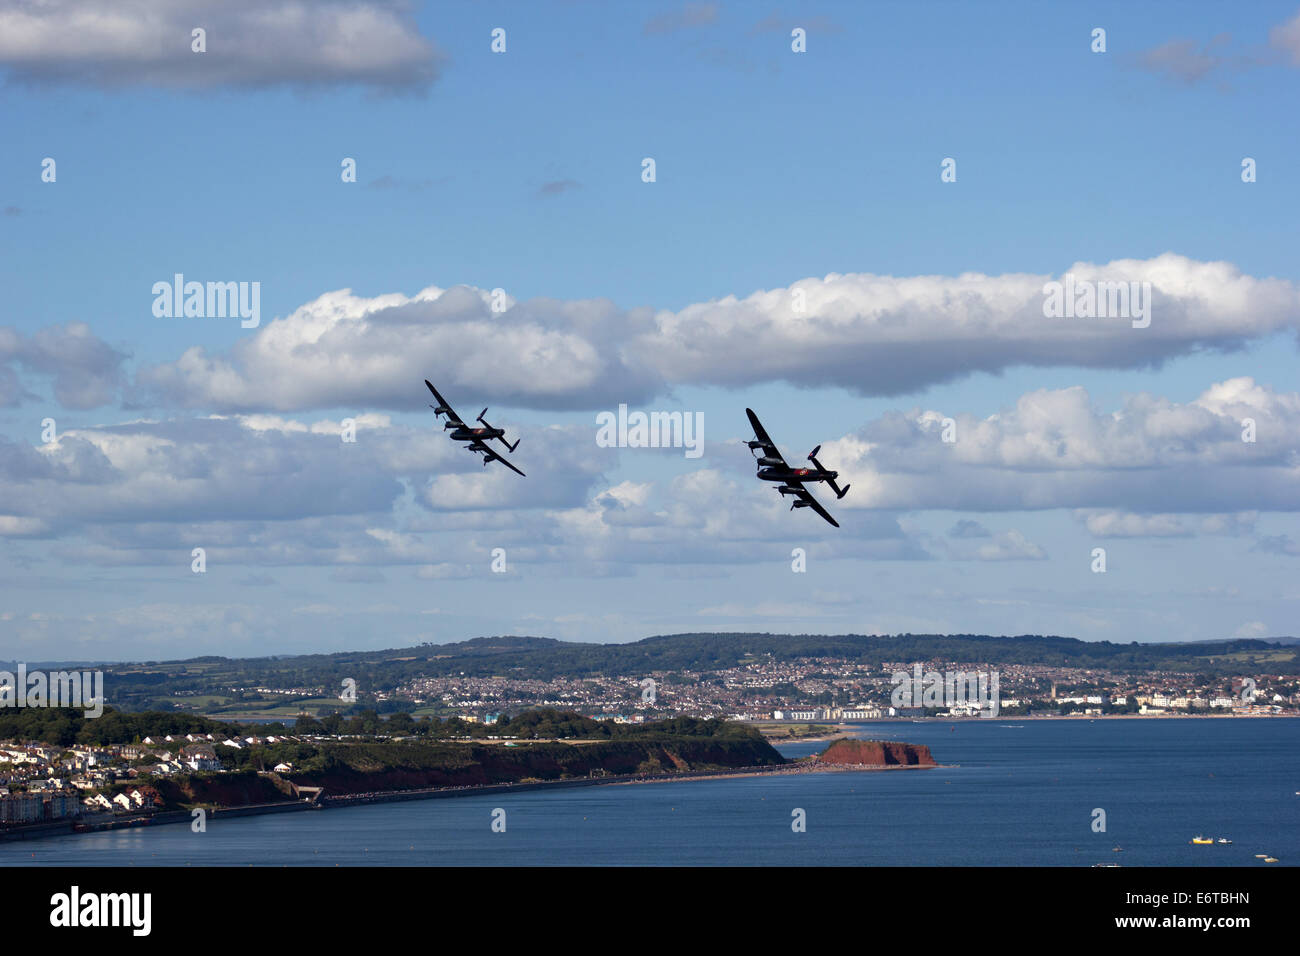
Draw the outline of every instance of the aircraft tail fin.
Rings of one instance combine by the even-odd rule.
[[[506,440],[504,436],[495,436],[512,454],[518,446],[521,439],[517,439],[513,445]],[[494,427],[486,420],[485,416],[488,409],[485,407],[476,420],[489,429]]]
[[[846,485],[841,489],[836,483],[835,478],[838,477],[838,473],[828,471],[815,457],[821,446],[819,445],[808,455],[808,459],[819,471],[828,472],[829,477],[825,478],[830,489],[836,494],[837,499],[842,499],[847,493],[850,486]]]

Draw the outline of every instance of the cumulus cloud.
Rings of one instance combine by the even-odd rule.
[[[443,56],[417,29],[408,4],[391,0],[230,0],[215,4],[198,0],[118,0],[110,5],[92,0],[47,0],[37,3],[10,0],[0,4],[0,66],[12,80],[28,83],[72,83],[105,87],[136,86],[190,89],[286,86],[312,88],[352,85],[387,91],[423,91],[436,80]],[[206,52],[193,52],[192,30],[206,30]]]
[[[998,372],[1017,365],[1128,368],[1150,366],[1203,347],[1231,349],[1250,338],[1300,326],[1300,288],[1286,280],[1252,278],[1224,262],[1203,263],[1170,253],[1148,260],[1117,260],[1105,265],[1076,263],[1065,271],[1077,280],[1151,282],[1153,299],[1149,328],[1134,328],[1128,318],[1082,319],[1044,317],[1044,285],[1060,277],[1025,274],[897,277],[855,274],[801,280],[788,288],[756,293],[742,300],[730,297],[656,315],[655,329],[636,338],[635,349],[669,381],[738,386],[779,379],[806,387],[838,385],[864,395],[898,395],[981,371]]]
[[[63,430],[55,442],[37,446],[0,439],[0,500],[14,519],[7,533],[35,533],[38,529],[15,519],[39,519],[60,530],[101,522],[113,523],[120,542],[132,533],[120,523],[133,522],[136,530],[176,523],[213,522],[269,522],[389,513],[399,506],[431,516],[439,509],[563,508],[583,505],[604,469],[614,466],[618,450],[596,448],[591,429],[557,426],[530,433],[526,461],[537,473],[527,482],[497,465],[485,469],[459,445],[433,429],[393,425],[385,415],[355,415],[355,442],[342,442],[340,421],[308,422],[258,415],[139,422]],[[398,552],[397,541],[381,531],[371,535],[389,552]],[[169,530],[164,543],[174,548],[177,535]],[[584,450],[579,463],[573,463],[575,446]]]
[[[1122,368],[1148,367],[1202,349],[1237,349],[1251,339],[1300,328],[1300,288],[1290,281],[1248,276],[1226,262],[1202,262],[1169,253],[1149,260],[1119,260],[1103,265],[1076,263],[1067,270],[1078,281],[1151,282],[1151,326],[1133,329],[1130,318],[1045,318],[1044,285],[1060,277],[1024,274],[898,277],[854,274],[805,279],[784,288],[690,305],[680,311],[624,310],[605,300],[506,302],[506,312],[494,312],[491,292],[466,287],[425,289],[412,298],[395,294],[366,299],[344,291],[328,293],[260,329],[225,355],[193,347],[176,360],[142,370],[138,382],[170,403],[223,410],[282,411],[355,405],[399,409],[420,407],[419,379],[432,378],[454,404],[494,403],[543,409],[598,409],[642,402],[678,384],[742,387],[779,380],[806,387],[840,386],[862,395],[901,395],[979,372],[996,373],[1015,366]],[[492,395],[484,394],[484,369],[492,369]]]
[[[70,322],[64,325],[48,327],[29,337],[10,327],[0,327],[0,406],[20,404],[23,399],[35,397],[24,389],[16,368],[52,380],[54,397],[64,408],[83,409],[101,406],[115,400],[125,381],[123,364],[129,356],[115,349],[93,334],[89,326],[82,322]]]
[[[190,548],[206,547],[211,574],[254,566],[323,565],[360,569],[337,579],[364,583],[371,569],[402,564],[427,581],[483,574],[493,548],[507,548],[509,566],[547,566],[557,573],[618,574],[638,565],[726,565],[785,559],[795,545],[822,559],[1003,561],[1044,560],[1048,552],[1016,529],[993,531],[974,519],[960,518],[947,534],[934,538],[917,532],[902,512],[931,509],[988,512],[1070,507],[1098,538],[1253,534],[1257,511],[1300,511],[1300,398],[1242,378],[1216,383],[1186,404],[1143,393],[1127,397],[1117,411],[1100,410],[1080,387],[1027,392],[1010,408],[986,417],[919,409],[882,415],[851,434],[825,443],[821,457],[855,488],[843,502],[826,501],[845,527],[837,530],[789,507],[770,486],[751,480],[749,454],[739,442],[711,447],[709,465],[656,481],[604,480],[623,457],[647,452],[597,447],[594,424],[529,428],[515,460],[530,472],[528,480],[480,461],[436,430],[396,425],[386,414],[356,414],[356,442],[340,441],[341,421],[261,413],[66,429],[47,446],[0,440],[0,535],[11,541],[56,536],[47,556],[70,563],[188,566]],[[1291,554],[1289,539],[1260,539],[1258,550]],[[955,418],[957,442],[941,440],[943,418]],[[1242,442],[1242,419],[1256,420],[1256,442]]]
[[[1013,529],[996,536],[992,542],[980,545],[976,550],[975,556],[978,560],[987,561],[1030,560],[1045,560],[1047,556],[1045,551],[1038,545],[1030,541],[1018,530]]]
[[[39,518],[0,514],[0,537],[36,536],[45,533],[48,529],[47,524]]]
[[[957,526],[972,525],[982,533],[949,534],[949,538],[936,541],[940,554],[950,560],[967,561],[1005,561],[1046,560],[1048,555],[1042,547],[1027,539],[1023,533],[1015,529],[995,534],[976,522],[959,522]]]
[[[207,419],[178,422],[146,422],[64,430],[55,442],[39,446],[0,444],[0,498],[17,502],[25,513],[61,523],[87,520],[136,521],[276,519],[387,509],[401,488],[392,474],[375,469],[383,446],[362,451],[327,437],[249,429],[232,420]],[[440,458],[430,435],[424,454],[429,462]]]
[[[537,299],[494,313],[492,292],[462,287],[446,290],[430,287],[410,298],[397,294],[367,299],[352,295],[350,290],[328,293],[273,322],[223,356],[210,355],[200,347],[189,348],[178,360],[141,371],[139,382],[169,403],[226,410],[283,411],[352,405],[404,409],[423,408],[429,398],[420,380],[430,378],[464,418],[477,402],[543,408],[603,407],[646,399],[660,387],[660,379],[621,352],[628,330],[648,324],[648,313],[625,313],[602,300],[564,302]],[[491,395],[483,391],[490,379]]]
[[[959,519],[948,532],[948,536],[952,538],[987,538],[991,536],[991,532],[979,522],[971,519]]]
[[[1190,537],[1198,534],[1235,536],[1246,535],[1253,531],[1258,514],[1252,511],[1233,514],[1194,515],[1159,513],[1145,515],[1115,511],[1084,511],[1078,513],[1089,533],[1097,537]]]
[[[1083,387],[1038,390],[1021,395],[1014,407],[981,419],[964,413],[917,409],[883,415],[856,433],[823,445],[822,461],[833,462],[855,491],[840,507],[917,509],[932,508],[979,511],[1062,508],[1090,508],[1152,515],[1176,512],[1225,514],[1245,510],[1300,511],[1300,393],[1280,393],[1247,377],[1214,384],[1193,401],[1181,403],[1144,393],[1129,396],[1118,411],[1106,412],[1095,408]],[[1146,518],[1127,531],[1152,532],[1173,526]],[[1097,517],[1097,528],[1125,532],[1122,520]],[[1256,442],[1243,441],[1243,419],[1256,420]],[[944,418],[955,421],[956,442],[942,441]]]
[[[886,512],[857,515],[853,524],[838,531],[804,511],[793,517],[774,489],[746,480],[739,482],[716,468],[703,468],[676,477],[652,495],[649,487],[619,485],[597,496],[584,508],[556,513],[552,539],[553,555],[574,554],[593,564],[653,564],[676,565],[686,560],[699,564],[740,563],[771,560],[774,554],[787,561],[793,544],[804,547],[810,555],[828,559],[844,558],[922,560],[931,558],[915,537],[903,529],[897,516]]]

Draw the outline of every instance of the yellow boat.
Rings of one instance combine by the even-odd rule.
[[[1198,835],[1191,841],[1192,844],[1203,845],[1213,845],[1213,838],[1205,838]]]

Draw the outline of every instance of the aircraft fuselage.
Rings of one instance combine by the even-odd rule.
[[[483,441],[491,439],[504,438],[505,430],[496,428],[479,428],[459,427],[452,431],[450,436],[453,440],[462,441]]]
[[[830,480],[837,478],[839,473],[835,471],[804,468],[791,469],[785,468],[767,467],[758,469],[757,477],[762,480],[792,484]]]

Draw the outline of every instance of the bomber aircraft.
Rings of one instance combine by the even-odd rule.
[[[833,526],[839,527],[838,523],[823,507],[804,486],[805,483],[826,481],[839,500],[850,490],[847,484],[842,490],[835,482],[838,472],[825,469],[816,458],[821,446],[816,446],[807,457],[814,468],[792,468],[784,459],[753,411],[747,408],[747,414],[756,438],[745,443],[756,457],[757,477],[762,480],[780,482],[778,490],[782,496],[792,495],[796,498],[790,509],[810,507]]]
[[[452,429],[450,437],[454,440],[468,442],[467,449],[483,455],[484,466],[495,459],[518,474],[526,477],[525,473],[512,464],[501,455],[489,448],[486,442],[495,439],[500,441],[512,453],[518,446],[520,438],[512,445],[506,441],[504,430],[492,426],[484,418],[488,409],[484,408],[477,420],[484,427],[472,428],[467,426],[428,380],[424,382],[439,404],[428,406],[434,409],[436,417],[446,416],[449,420],[444,423],[444,430]]]

